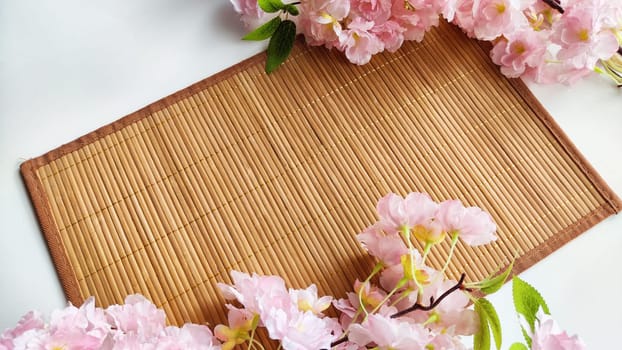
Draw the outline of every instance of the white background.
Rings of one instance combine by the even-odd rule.
[[[18,165],[26,159],[38,156],[260,51],[264,45],[239,41],[244,32],[227,0],[54,0],[0,0],[0,330],[14,325],[22,314],[33,308],[48,313],[66,302],[18,171]],[[547,300],[554,315],[564,328],[581,335],[591,349],[620,349],[619,335],[622,327],[622,215],[608,219],[525,272],[522,277],[538,287]],[[532,86],[533,91],[581,151],[615,191],[622,195],[622,91],[603,78],[595,76],[572,87],[556,86]],[[521,339],[512,305],[509,285],[491,299],[497,307],[504,325],[504,348]]]

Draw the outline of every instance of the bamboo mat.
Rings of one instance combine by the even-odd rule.
[[[406,43],[398,53],[377,55],[368,66],[351,65],[338,53],[297,44],[288,62],[270,77],[263,72],[264,55],[259,55],[22,165],[22,172],[65,291],[69,300],[77,305],[92,294],[102,306],[121,302],[126,294],[141,292],[166,311],[170,322],[225,322],[225,308],[215,282],[229,282],[230,269],[284,276],[290,286],[301,287],[316,282],[322,294],[343,296],[355,279],[367,276],[372,264],[355,239],[355,234],[374,222],[376,201],[389,192],[426,191],[437,200],[456,198],[487,209],[497,221],[499,240],[493,245],[475,249],[459,247],[451,273],[467,272],[470,280],[480,279],[517,257],[516,272],[524,270],[599,221],[620,210],[620,202],[520,81],[504,79],[489,61],[486,51],[448,24],[430,32],[422,44]],[[438,267],[449,248],[447,241],[429,260]]]

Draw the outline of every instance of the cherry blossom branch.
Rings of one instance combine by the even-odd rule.
[[[462,288],[466,275],[467,274],[463,273],[462,274],[459,281],[452,287],[446,291],[437,299],[430,297],[430,304],[427,306],[421,305],[423,304],[416,303],[410,307],[401,311],[391,315],[391,318],[396,318],[417,310],[430,311],[434,309],[445,298],[451,294],[455,291]]]
[[[426,306],[416,303],[412,306],[408,308],[394,314],[389,317],[396,318],[417,310],[430,311],[440,304],[443,300],[454,292],[459,289],[468,289],[464,287],[464,281],[466,277],[466,273],[462,273],[460,278],[458,282],[453,286],[446,291],[437,299],[433,297],[430,298],[430,304]],[[329,344],[332,348],[347,341],[348,341],[348,337],[345,336]]]

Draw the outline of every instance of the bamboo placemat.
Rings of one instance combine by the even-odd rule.
[[[225,321],[225,309],[215,282],[229,282],[230,269],[283,275],[291,286],[300,287],[316,282],[322,294],[343,296],[355,279],[366,276],[372,264],[355,239],[356,234],[375,221],[375,203],[388,192],[428,191],[437,201],[456,197],[489,210],[497,222],[500,240],[493,245],[476,249],[459,248],[451,274],[467,271],[470,280],[480,279],[518,256],[516,271],[524,270],[599,221],[620,210],[620,202],[520,81],[504,79],[489,61],[486,51],[447,24],[427,34],[423,44],[407,43],[398,53],[377,55],[368,66],[351,65],[338,53],[297,44],[289,61],[270,77],[263,72],[264,58],[261,54],[22,165],[22,172],[65,291],[70,301],[78,305],[90,294],[102,305],[121,302],[126,294],[140,292],[165,309],[171,323]],[[430,261],[438,266],[445,252],[432,254]]]

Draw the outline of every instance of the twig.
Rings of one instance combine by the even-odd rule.
[[[349,340],[347,336],[344,337],[342,337],[342,338],[331,343],[330,346],[332,348]]]
[[[438,299],[434,299],[434,297],[430,297],[430,304],[427,306],[417,303],[408,308],[396,313],[396,314],[391,315],[391,318],[396,318],[417,310],[428,311],[433,310],[445,298],[455,291],[461,288],[465,278],[467,274],[463,273],[462,274],[458,283],[443,293]]]
[[[554,0],[541,0],[545,3],[552,8],[556,10],[560,13],[562,14],[564,13],[564,9],[561,7],[560,3]]]

